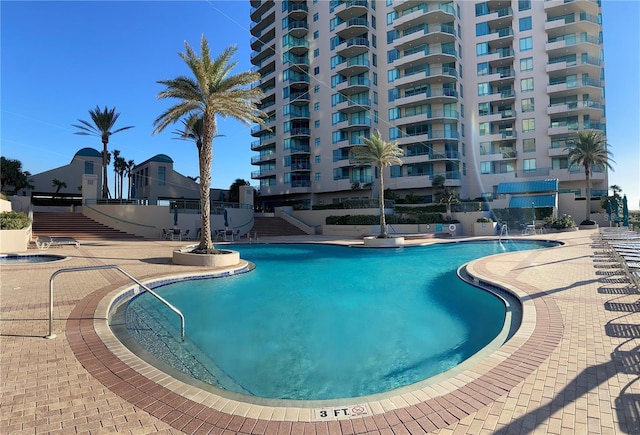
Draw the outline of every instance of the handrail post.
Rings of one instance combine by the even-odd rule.
[[[56,336],[53,332],[53,313],[54,309],[53,296],[54,289],[53,288],[53,278],[55,274],[51,277],[50,281],[49,296],[49,333],[44,338],[48,339],[52,339],[56,337]]]

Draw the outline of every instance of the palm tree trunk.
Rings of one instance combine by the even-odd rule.
[[[590,172],[589,168],[587,168],[585,173],[586,177],[586,202],[586,216],[585,220],[589,221],[590,219],[590,194],[591,196],[590,189]]]
[[[382,165],[378,165],[379,179],[379,197],[380,219],[380,233],[379,237],[387,238],[386,227],[386,220],[384,210],[384,186],[382,170],[383,170]]]
[[[108,140],[103,140],[103,151],[102,155],[103,159],[103,176],[102,191],[102,195],[103,199],[107,199],[108,197],[107,173],[107,155],[108,149],[107,151]]]
[[[215,118],[215,114],[211,113],[205,113],[203,117],[203,138],[201,146],[199,149],[200,183],[201,213],[201,238],[198,250],[209,252],[213,249],[211,234],[210,216],[211,214],[210,205],[211,166],[213,157],[212,144],[214,133],[216,131]]]

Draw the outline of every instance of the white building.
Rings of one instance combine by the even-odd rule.
[[[359,190],[377,178],[372,167],[357,167],[349,161],[349,149],[361,143],[359,138],[379,129],[385,139],[397,140],[405,152],[402,165],[386,168],[385,185],[401,194],[413,193],[424,196],[427,201],[433,198],[432,182],[435,176],[444,175],[446,185],[456,190],[462,199],[496,197],[499,184],[553,179],[558,180],[558,194],[572,192],[579,197],[585,197],[585,176],[582,168],[568,168],[566,142],[580,130],[594,129],[605,133],[604,80],[601,10],[598,0],[382,1],[354,0],[309,0],[269,1],[251,0],[252,62],[263,77],[260,84],[265,93],[261,108],[269,114],[266,124],[252,129],[255,170],[251,177],[259,181],[261,201],[272,206],[287,200],[299,200],[309,204],[325,204],[355,197],[369,197],[371,192]],[[591,196],[606,196],[608,183],[607,173],[594,168]]]

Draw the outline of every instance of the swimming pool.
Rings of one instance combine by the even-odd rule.
[[[8,265],[31,264],[42,263],[62,260],[66,258],[66,257],[58,255],[48,254],[13,254],[1,255],[0,253],[0,265]]]
[[[552,246],[541,242],[488,242],[454,243],[390,250],[369,250],[326,245],[235,245],[242,258],[257,264],[252,273],[217,280],[205,279],[175,283],[154,289],[184,313],[187,320],[187,357],[169,336],[178,337],[175,318],[147,294],[137,297],[127,306],[127,327],[143,347],[179,370],[225,390],[255,397],[302,400],[315,400],[365,396],[392,390],[415,383],[448,370],[472,356],[495,338],[504,326],[505,306],[500,298],[463,283],[455,274],[458,266],[473,259],[500,252]]]

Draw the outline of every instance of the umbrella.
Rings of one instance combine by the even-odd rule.
[[[619,221],[619,206],[617,198],[614,197],[613,202],[613,212],[615,216],[615,222],[618,223]]]
[[[226,207],[223,212],[224,220],[224,226],[227,227],[229,226],[228,219],[228,213]]]
[[[531,208],[532,214],[532,223],[535,227],[536,212],[535,214],[535,204],[536,203],[532,202],[532,210]]]
[[[611,227],[611,212],[612,214],[611,207],[611,200],[609,199],[607,199],[606,206],[606,212],[608,216],[608,220]]]
[[[174,204],[174,208],[173,209],[174,213],[174,217],[173,222],[174,227],[177,227],[178,217],[178,208],[177,204]]]
[[[629,214],[627,200],[626,194],[625,194],[622,201],[623,213],[623,225],[628,227],[629,225]]]

